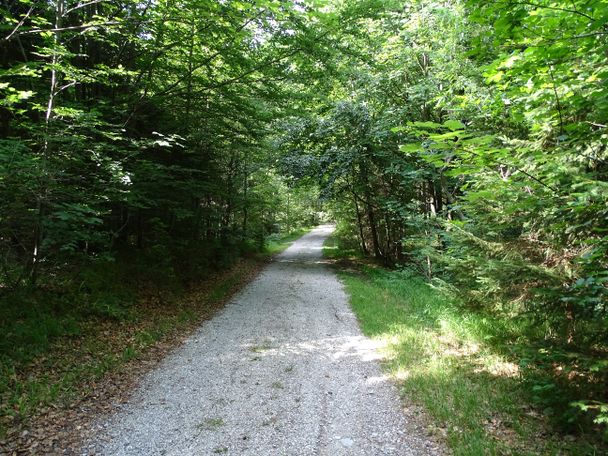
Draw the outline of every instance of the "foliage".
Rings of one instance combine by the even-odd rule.
[[[517,353],[539,406],[564,431],[606,435],[608,320],[608,166],[608,5],[605,0],[379,1],[184,0],[167,2],[53,0],[45,3],[20,0],[1,4],[0,105],[0,294],[66,294],[104,288],[93,274],[75,282],[74,273],[110,264],[133,273],[133,288],[142,283],[183,286],[233,263],[239,255],[261,249],[269,232],[284,234],[317,221],[323,205],[331,209],[343,240],[387,266],[408,266],[434,283],[461,295],[469,310],[521,321],[521,335],[530,349]],[[120,319],[126,316],[107,296],[84,301],[89,311]]]
[[[524,374],[511,347],[519,345],[518,337],[526,330],[524,321],[502,318],[484,311],[471,311],[451,293],[447,294],[436,289],[411,270],[393,271],[351,262],[348,270],[340,273],[363,332],[377,341],[386,355],[386,369],[399,384],[409,409],[421,404],[433,420],[427,420],[430,433],[446,439],[455,455],[521,454],[572,455],[597,454],[591,442],[564,440],[562,436],[549,432],[546,421],[528,405],[533,393],[520,381]],[[341,248],[338,237],[326,243],[325,252],[333,257],[340,258],[350,253]]]
[[[44,2],[22,0],[0,3],[0,200],[0,359],[3,402],[14,378],[24,378],[56,344],[85,337],[81,332],[82,322],[96,321],[118,328],[141,317],[135,304],[147,293],[173,306],[172,296],[234,264],[240,255],[262,251],[268,233],[289,231],[314,223],[319,207],[314,188],[294,188],[272,170],[274,158],[269,138],[273,121],[287,115],[291,87],[313,76],[313,68],[322,66],[320,56],[329,49],[331,18],[293,3],[276,0],[237,1],[185,0],[168,2],[55,0]],[[36,407],[35,400],[23,410],[18,405],[16,415],[27,416]]]
[[[218,3],[204,0],[188,0],[181,2],[78,2],[70,0],[57,0],[49,3],[12,2],[3,7],[2,110],[0,157],[3,201],[9,202],[0,219],[4,286],[14,288],[27,282],[35,284],[77,257],[95,260],[115,255],[118,250],[141,249],[160,252],[194,249],[213,263],[225,252],[228,260],[238,254],[240,244],[263,240],[272,225],[280,222],[271,210],[271,195],[289,193],[277,177],[268,178],[270,161],[265,137],[269,122],[283,110],[286,90],[279,81],[288,69],[288,57],[305,64],[316,59],[305,47],[311,38],[308,16],[291,5],[276,1]],[[294,226],[310,214],[290,214]]]
[[[518,354],[535,400],[552,422],[568,432],[588,432],[605,437],[608,372],[604,361],[608,348],[608,296],[606,236],[608,213],[606,178],[608,108],[606,2],[502,1],[483,2],[473,1],[385,3],[374,12],[356,19],[361,31],[344,38],[349,50],[340,57],[341,78],[335,79],[324,100],[311,105],[308,111],[288,119],[278,142],[283,173],[304,182],[312,180],[320,184],[322,197],[331,201],[342,239],[387,265],[405,265],[464,298],[471,311],[483,311],[524,322],[519,329],[529,348]]]

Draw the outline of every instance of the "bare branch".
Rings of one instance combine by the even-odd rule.
[[[523,5],[553,10],[558,11],[566,12],[581,16],[593,21],[599,20],[594,17],[582,12],[575,9],[565,8],[556,6],[548,5],[541,4],[529,1],[500,1],[496,3],[512,5]]]
[[[62,86],[55,91],[54,95],[56,95],[69,88],[76,85],[80,84],[81,83],[77,81],[73,81],[69,83]]]
[[[17,25],[9,35],[4,38],[5,42],[6,41],[10,40],[12,36],[13,36],[29,17],[33,11],[35,5],[32,5],[29,9],[28,11],[22,18]]]
[[[78,26],[72,26],[59,28],[41,29],[33,29],[16,34],[19,36],[40,33],[50,32],[54,33],[66,31],[85,30],[112,25],[117,25],[121,23],[118,21],[109,21],[104,23],[94,24],[86,24]]]
[[[64,17],[68,14],[72,12],[85,7],[88,6],[106,1],[107,0],[93,0],[85,3],[79,4],[65,11],[63,15]]]

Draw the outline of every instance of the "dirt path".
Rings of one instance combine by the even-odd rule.
[[[242,455],[423,455],[440,454],[438,449],[405,419],[396,390],[381,374],[373,344],[361,334],[342,287],[335,275],[322,261],[322,243],[332,230],[331,226],[321,226],[297,241],[271,264],[214,318],[203,324],[199,330],[143,380],[137,393],[113,418],[99,423],[98,439],[83,449],[83,454],[134,455],[210,455],[219,454]]]

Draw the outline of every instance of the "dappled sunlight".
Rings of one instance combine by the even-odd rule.
[[[456,455],[507,454],[608,454],[608,0],[447,1],[313,0],[221,0],[199,1],[16,0],[3,2],[0,108],[0,454],[69,452],[58,428],[76,428],[62,420],[82,403],[116,403],[109,379],[149,359],[163,360],[170,347],[183,346],[192,352],[173,367],[179,378],[166,378],[159,396],[174,386],[198,386],[183,394],[183,404],[193,404],[214,385],[220,396],[232,384],[235,408],[246,412],[239,381],[269,375],[273,394],[288,386],[290,359],[311,379],[341,370],[346,398],[334,403],[353,403],[361,367],[370,386],[387,381],[374,364],[387,366],[395,379],[450,427],[449,442]],[[160,422],[168,454],[344,454],[312,448],[334,432],[296,432],[276,414],[264,427],[200,451],[193,450],[206,436],[180,434],[185,424],[173,419]],[[540,428],[517,431],[530,442],[529,448],[517,448],[505,428],[521,421],[521,405],[536,407],[553,428],[555,438],[543,436]],[[408,450],[362,451],[338,428],[345,454],[409,454]],[[120,427],[125,447],[107,454],[162,454],[158,451],[129,451],[131,429]],[[38,432],[38,418],[55,421],[53,431]],[[301,394],[323,398],[323,408],[334,406],[317,388]],[[268,436],[264,452],[253,442],[267,430]],[[285,430],[285,446],[271,435],[277,427]],[[145,446],[159,434],[145,432],[139,441]],[[299,415],[322,421],[318,412]]]
[[[337,359],[348,356],[356,356],[365,361],[371,361],[381,359],[382,357],[379,351],[381,345],[378,341],[360,336],[351,336],[342,341],[342,346],[333,354],[334,359]]]
[[[411,374],[410,370],[402,368],[399,368],[393,372],[393,377],[398,381],[405,381],[409,378]]]
[[[518,377],[520,373],[520,369],[518,365],[491,351],[478,342],[459,338],[453,333],[448,334],[435,330],[409,330],[403,325],[392,325],[390,331],[374,337],[377,342],[377,349],[382,353],[384,360],[409,359],[413,356],[419,356],[418,365],[429,364],[439,360],[450,360],[454,362],[470,364],[474,373],[485,373],[493,376],[513,378]],[[399,368],[392,374],[399,380],[406,380],[410,375],[410,371]]]
[[[443,354],[447,356],[462,357],[469,357],[477,354],[480,350],[480,346],[478,343],[467,340],[463,340],[457,337],[453,334],[446,334],[444,333],[437,336],[437,340],[441,345]]]
[[[260,341],[251,341],[241,345],[242,352],[233,354],[242,357],[243,351],[248,359],[253,355],[259,359],[270,357],[314,356],[334,361],[339,361],[347,359],[354,359],[366,362],[378,361],[385,358],[382,350],[386,345],[382,340],[370,339],[363,336],[352,335],[348,336],[329,337],[315,340],[308,340],[297,342],[282,342],[277,339],[266,338]]]
[[[389,381],[391,381],[391,377],[388,375],[378,375],[380,376],[375,376],[367,378],[366,380],[366,384],[371,385],[375,385],[385,383]]]
[[[519,365],[504,359],[500,356],[491,354],[486,354],[483,359],[483,364],[479,365],[474,371],[476,373],[484,372],[497,377],[516,378],[520,377],[520,369]]]
[[[317,264],[321,265],[332,264],[332,261],[325,259],[307,259],[299,257],[300,258],[277,258],[274,262],[280,263],[303,264]]]
[[[401,385],[405,394],[413,394],[424,407],[443,422],[452,423],[444,431],[446,435],[460,434],[476,427],[481,439],[483,434],[507,436],[513,441],[521,438],[506,421],[495,416],[484,419],[486,409],[508,409],[513,407],[510,393],[518,391],[516,380],[519,376],[519,367],[498,354],[492,353],[487,346],[472,339],[466,339],[455,334],[450,321],[444,321],[438,327],[428,328],[409,327],[404,323],[387,325],[386,332],[377,334],[374,338],[388,365],[388,375],[368,379],[369,383],[380,383],[391,379]]]

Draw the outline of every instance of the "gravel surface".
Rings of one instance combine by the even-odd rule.
[[[96,440],[89,443],[81,454],[128,455],[332,455],[433,455],[442,453],[402,411],[396,388],[382,374],[378,364],[379,355],[373,342],[362,336],[341,284],[322,259],[322,244],[332,230],[332,226],[320,226],[297,241],[274,261],[215,317],[202,325],[199,330],[143,380],[138,390],[116,415],[100,423]]]

